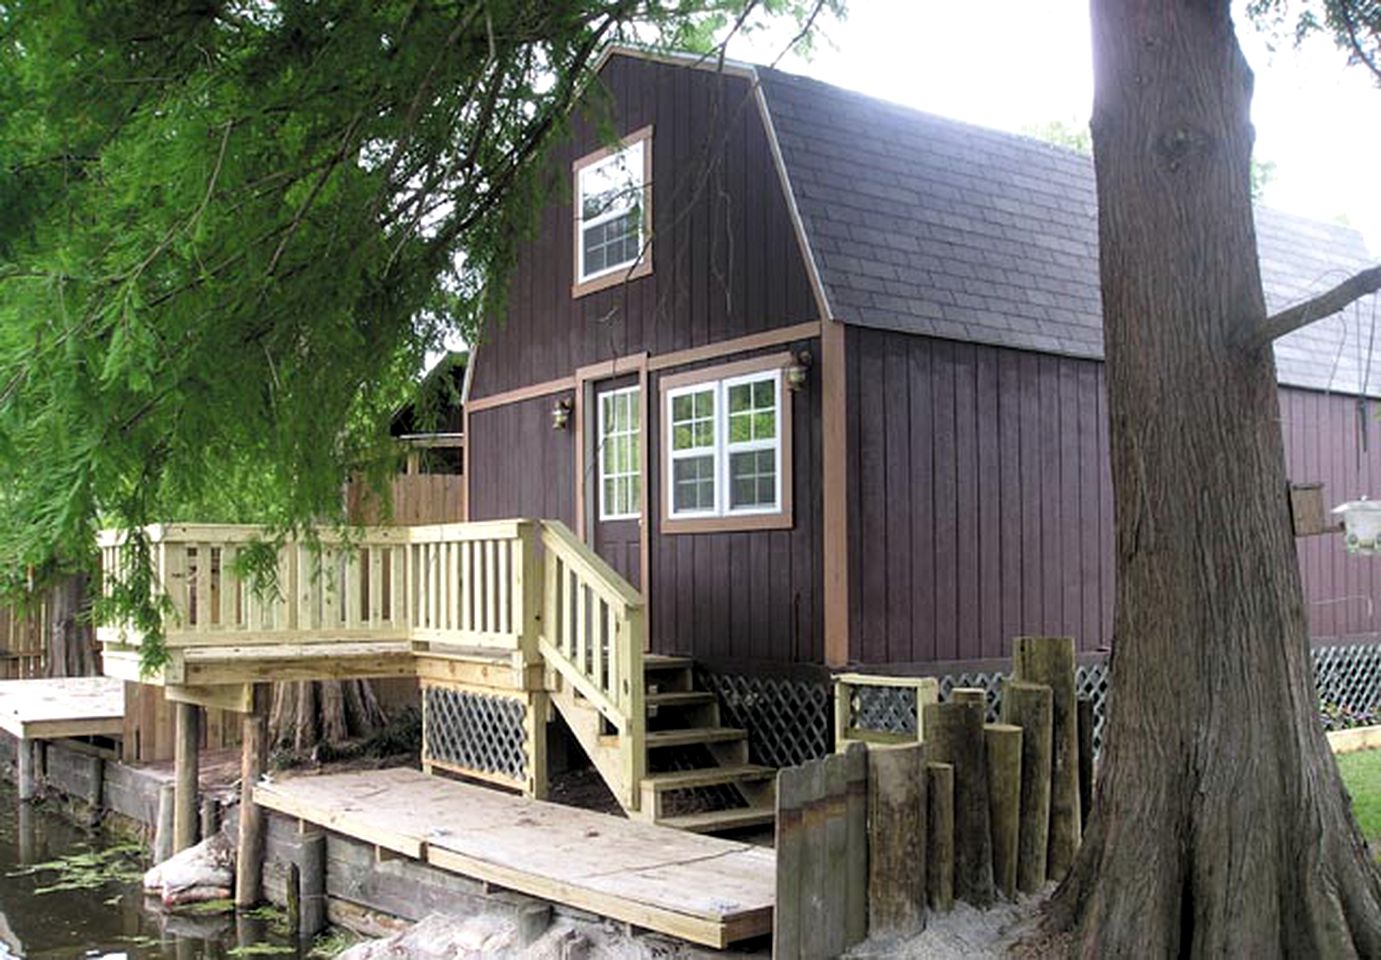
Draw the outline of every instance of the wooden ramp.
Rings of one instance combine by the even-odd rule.
[[[46,739],[94,735],[117,736],[122,732],[124,713],[124,686],[122,681],[105,677],[80,677],[0,681],[0,728],[21,740]]]
[[[488,788],[432,777],[410,768],[295,778],[255,787],[255,800],[264,806],[460,874],[716,948],[770,932],[775,891],[775,857],[772,850],[501,793]]]

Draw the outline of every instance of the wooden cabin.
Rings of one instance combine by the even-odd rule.
[[[645,595],[650,650],[688,655],[742,674],[807,664],[934,672],[1007,656],[1009,637],[1024,633],[1071,633],[1090,654],[1110,645],[1113,557],[1094,183],[1090,159],[1028,138],[943,119],[783,72],[613,49],[600,69],[622,148],[613,149],[584,121],[551,161],[572,199],[550,205],[517,262],[507,315],[484,334],[468,386],[469,519],[530,515],[561,518]],[[1369,366],[1368,327],[1349,312],[1283,338],[1277,346],[1282,421],[1293,479],[1323,481],[1331,504],[1376,490],[1381,453],[1368,397],[1381,385],[1381,364]],[[1260,209],[1257,220],[1267,299],[1275,309],[1322,291],[1369,260],[1356,231]],[[1381,568],[1345,555],[1332,537],[1301,544],[1312,631],[1318,639],[1373,635]]]
[[[939,676],[940,684],[994,685],[1015,634],[1073,634],[1084,656],[1083,691],[1101,697],[1113,594],[1112,525],[1093,176],[1089,159],[1040,142],[943,119],[777,71],[611,48],[600,61],[601,108],[574,116],[572,136],[548,154],[553,199],[519,252],[505,311],[485,329],[464,374],[463,523],[369,527],[349,543],[326,538],[320,554],[289,543],[280,556],[281,595],[265,598],[227,573],[254,530],[181,525],[151,534],[175,614],[165,634],[170,663],[151,681],[177,688],[180,699],[245,709],[251,684],[288,677],[418,676],[424,703],[423,764],[544,796],[557,729],[570,731],[626,812],[669,825],[710,832],[771,821],[774,769],[828,753],[835,741],[835,672],[848,669],[847,690],[866,688],[866,674]],[[1369,302],[1277,342],[1281,421],[1294,480],[1323,482],[1330,503],[1373,492],[1381,461],[1372,433]],[[1368,260],[1355,230],[1259,210],[1259,243],[1269,303],[1276,309],[1321,291]],[[1374,637],[1381,571],[1323,535],[1300,541],[1312,630],[1320,641]],[[137,680],[138,631],[103,626],[106,672]],[[903,736],[916,704],[858,696],[855,706]],[[123,540],[111,534],[102,543],[105,570],[121,570]]]

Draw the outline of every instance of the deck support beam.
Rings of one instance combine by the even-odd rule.
[[[173,841],[174,854],[196,843],[199,823],[198,798],[200,747],[200,708],[192,703],[178,702],[175,711],[175,731],[174,754],[175,788]]]
[[[35,741],[22,739],[18,741],[17,754],[17,764],[18,794],[20,801],[26,801],[33,799],[37,791],[37,750]]]
[[[265,820],[263,809],[254,801],[254,789],[264,770],[267,741],[267,717],[270,686],[265,683],[255,683],[253,688],[251,711],[244,716],[243,727],[240,810],[239,815],[239,843],[236,864],[236,879],[235,900],[237,908],[250,908],[261,899],[263,846]]]

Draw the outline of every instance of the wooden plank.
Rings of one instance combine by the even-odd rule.
[[[868,936],[884,940],[904,936],[924,927],[926,915],[926,811],[925,744],[914,744],[896,748],[868,751],[867,805],[870,828],[867,845]]]
[[[809,777],[801,766],[780,770],[777,777],[775,834],[776,876],[773,940],[773,960],[797,960],[801,951],[802,928],[804,923],[802,898],[803,834],[803,808],[809,801]]]
[[[819,761],[824,767],[825,775],[826,887],[824,893],[827,955],[840,956],[846,947],[846,909],[848,897],[847,877],[848,867],[847,776],[846,758],[840,754],[834,754]]]
[[[852,744],[845,751],[846,778],[847,860],[843,876],[846,889],[845,924],[845,946],[850,947],[866,938],[868,931],[868,818],[869,750],[863,744]]]
[[[828,940],[825,903],[827,886],[832,882],[827,872],[826,818],[824,798],[826,785],[823,765],[816,761],[805,766],[805,780],[802,793],[801,909],[803,917],[801,937],[801,957],[806,958],[825,957]]]
[[[76,736],[121,734],[125,724],[125,689],[123,681],[108,677],[83,677],[0,681],[0,728],[20,739],[49,739]]]

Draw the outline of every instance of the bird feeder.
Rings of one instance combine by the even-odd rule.
[[[1370,555],[1381,551],[1381,506],[1381,501],[1371,501],[1364,498],[1339,505],[1331,511],[1334,515],[1340,515],[1343,522],[1346,548],[1349,552]]]

